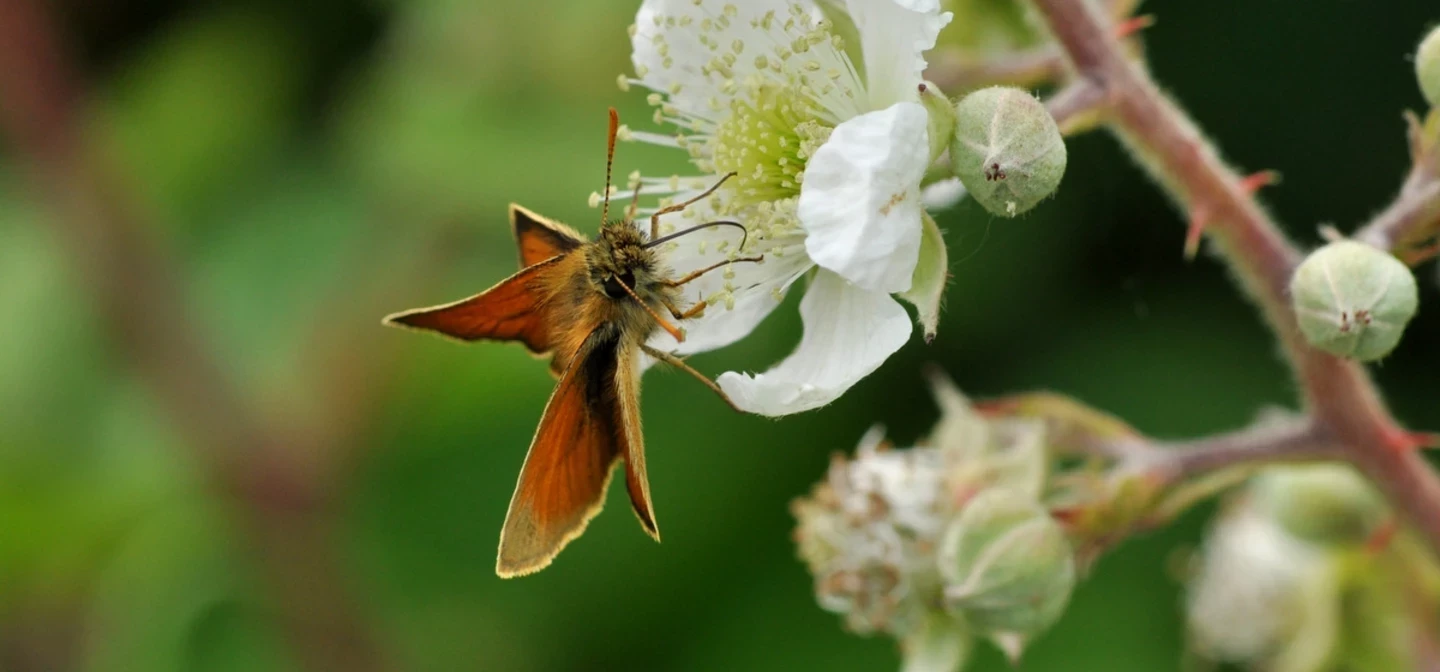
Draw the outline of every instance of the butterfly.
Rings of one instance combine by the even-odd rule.
[[[600,232],[593,242],[570,228],[512,203],[510,214],[523,269],[488,290],[454,303],[397,313],[384,319],[386,324],[433,332],[464,341],[491,340],[520,342],[532,353],[551,356],[550,369],[559,381],[546,406],[520,474],[501,533],[495,572],[503,578],[527,575],[545,568],[568,543],[578,537],[602,507],[614,465],[624,460],[626,487],[632,507],[646,533],[659,540],[648,483],[638,403],[642,354],[690,373],[730,403],[717,384],[677,357],[646,344],[661,329],[683,342],[684,331],[661,315],[661,310],[678,323],[702,315],[707,303],[702,299],[682,311],[681,288],[703,275],[733,263],[764,261],[762,256],[731,258],[677,277],[664,265],[657,246],[704,228],[728,226],[747,231],[738,221],[713,221],[661,236],[659,216],[679,211],[712,195],[733,173],[687,201],[661,208],[651,217],[648,234],[636,226],[634,200],[622,219],[609,219],[610,178],[619,119],[611,107],[607,145],[606,187]]]

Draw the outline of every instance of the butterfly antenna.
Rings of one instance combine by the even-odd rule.
[[[648,241],[643,247],[649,248],[698,231],[703,229],[721,226],[732,226],[738,228],[742,231],[742,241],[738,249],[743,250],[748,240],[748,230],[741,224],[735,221],[721,220],[701,224]]]
[[[605,185],[602,213],[602,225],[608,221],[608,211],[611,189],[613,159],[619,124],[618,113],[612,106],[609,110],[609,121],[607,139],[607,151]]]

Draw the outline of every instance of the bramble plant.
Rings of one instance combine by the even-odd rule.
[[[1148,75],[1136,39],[1151,19],[1133,15],[1136,1],[1037,0],[1027,3],[922,0],[644,0],[631,30],[634,76],[621,76],[621,88],[645,87],[663,133],[627,129],[626,138],[685,150],[697,174],[632,178],[631,191],[662,197],[644,213],[693,196],[720,174],[737,173],[709,202],[671,219],[722,217],[745,223],[752,235],[741,247],[701,238],[666,250],[678,273],[751,254],[767,260],[710,280],[700,295],[716,308],[691,327],[695,339],[679,345],[656,336],[654,347],[696,353],[745,337],[800,277],[809,281],[800,309],[806,333],[794,354],[764,374],[726,373],[717,382],[746,411],[778,416],[824,406],[874,370],[909,339],[909,318],[892,296],[911,302],[928,341],[935,333],[948,256],[929,209],[948,207],[968,195],[993,215],[1010,219],[1037,207],[1059,188],[1068,160],[1063,135],[1110,129],[1190,217],[1183,253],[1191,258],[1206,238],[1272,328],[1302,390],[1303,413],[1266,412],[1253,427],[1175,445],[1145,437],[1119,420],[1058,394],[1021,395],[973,405],[939,373],[934,376],[943,421],[921,446],[893,451],[872,431],[851,459],[837,458],[824,480],[794,506],[800,555],[814,575],[818,601],[858,634],[885,633],[900,641],[907,671],[961,668],[976,638],[990,639],[1013,659],[1062,615],[1074,584],[1103,551],[1218,494],[1228,501],[1193,569],[1188,606],[1192,656],[1270,670],[1411,669],[1436,642],[1434,622],[1440,615],[1440,481],[1419,454],[1436,436],[1408,431],[1392,417],[1363,366],[1392,352],[1418,307],[1417,285],[1410,268],[1440,253],[1440,109],[1408,117],[1412,167],[1396,201],[1348,238],[1326,228],[1328,243],[1307,254],[1251,198],[1274,174],[1239,175]],[[1437,29],[1417,49],[1416,72],[1427,101],[1440,105],[1440,33]]]
[[[712,197],[661,218],[662,236],[706,221],[731,221],[656,246],[665,268],[679,275],[714,267],[684,290],[705,312],[685,321],[683,342],[661,329],[647,345],[680,356],[723,348],[749,336],[795,290],[803,334],[793,352],[770,368],[724,372],[713,382],[740,410],[773,418],[827,407],[914,341],[935,339],[955,258],[933,214],[971,198],[995,228],[1024,226],[1072,176],[1097,164],[1066,139],[1108,130],[1189,221],[1173,235],[1176,259],[1212,253],[1268,327],[1293,378],[1295,409],[1255,408],[1253,424],[1216,435],[1164,441],[1076,398],[1042,391],[971,400],[944,371],[926,371],[940,419],[914,446],[894,446],[877,425],[792,502],[797,556],[812,576],[816,603],[850,632],[894,640],[904,671],[954,672],[988,646],[1015,660],[1065,618],[1076,590],[1111,549],[1215,502],[1204,541],[1183,564],[1186,669],[1238,668],[1282,672],[1440,669],[1440,478],[1422,451],[1440,446],[1439,427],[1403,427],[1369,373],[1400,348],[1417,348],[1413,325],[1440,251],[1440,28],[1418,24],[1395,73],[1414,78],[1426,109],[1404,115],[1410,164],[1394,199],[1366,222],[1292,241],[1254,197],[1276,174],[1240,172],[1152,77],[1141,41],[1151,21],[1133,0],[624,0],[632,67],[604,95],[653,106],[654,118],[617,129],[619,139],[660,147],[685,168],[634,171],[607,195],[643,220],[728,178]],[[1,436],[6,520],[0,561],[0,667],[7,669],[207,669],[235,651],[231,666],[355,671],[641,664],[633,647],[679,633],[730,631],[685,616],[721,597],[745,620],[757,614],[735,585],[770,591],[733,552],[763,528],[747,515],[729,515],[729,545],[692,546],[692,566],[657,548],[671,583],[637,562],[579,563],[549,588],[554,611],[526,613],[432,572],[436,555],[470,568],[474,549],[454,531],[473,522],[467,491],[480,470],[429,455],[429,472],[371,464],[387,478],[358,488],[349,480],[402,365],[373,319],[439,276],[452,220],[493,235],[481,211],[524,181],[551,192],[562,168],[598,178],[598,168],[569,151],[597,139],[541,115],[504,144],[490,114],[525,116],[562,94],[576,71],[612,73],[571,36],[602,34],[579,10],[495,44],[476,45],[509,31],[491,2],[421,2],[363,9],[397,25],[335,113],[342,138],[318,142],[273,120],[311,67],[282,53],[374,39],[368,18],[346,39],[291,40],[245,7],[196,8],[128,66],[103,55],[113,34],[78,3],[0,0],[0,205],[5,213],[0,288],[23,301],[6,315],[51,345],[6,357],[25,364],[5,395],[6,422],[54,406]],[[449,456],[477,454],[476,405],[497,425],[514,388],[455,395],[439,375],[411,385],[425,395],[395,413],[435,412],[432,423],[464,427]],[[221,221],[214,229],[302,231],[302,238],[236,238],[238,251],[169,227],[189,218]],[[615,598],[685,586],[661,611],[625,604],[637,628],[575,626],[615,615]],[[231,194],[184,207],[145,192],[182,191],[191,171]],[[345,516],[442,486],[448,495],[364,524]],[[256,167],[284,167],[252,185],[211,169],[285,146]],[[499,62],[516,71],[476,116],[474,83]],[[724,454],[725,476],[769,470],[778,453],[761,446],[741,460]],[[279,265],[315,267],[302,299],[281,296]],[[733,447],[732,428],[690,425],[696,448]],[[546,172],[506,181],[482,197],[476,181],[541,164]],[[46,395],[72,377],[107,370],[74,394]],[[180,258],[184,238],[216,246],[214,257]],[[724,565],[745,576],[726,586],[696,575]],[[23,437],[39,423],[67,425],[59,440]],[[767,507],[752,484],[716,486]],[[722,646],[680,644],[706,665]],[[294,666],[270,657],[274,639],[293,649]],[[370,219],[376,238],[343,239]],[[353,576],[357,565],[381,567],[381,579]],[[139,3],[167,15],[186,3]],[[95,451],[56,450],[92,441],[106,445]]]

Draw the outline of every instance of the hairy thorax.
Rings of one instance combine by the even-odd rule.
[[[638,297],[657,315],[670,315],[665,303],[677,305],[679,291],[662,284],[671,273],[659,260],[655,251],[644,247],[646,236],[631,223],[623,220],[608,222],[602,226],[598,238],[585,246],[581,263],[585,264],[585,272],[568,275],[566,286],[558,288],[550,302],[553,309],[565,310],[568,319],[556,320],[557,324],[573,325],[558,339],[556,354],[566,360],[582,346],[586,338],[596,333],[604,341],[627,339],[643,342],[659,328],[655,318],[634,299]],[[626,291],[627,287],[634,292],[634,297]]]

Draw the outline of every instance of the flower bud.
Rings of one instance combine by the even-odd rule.
[[[993,214],[1012,217],[1029,210],[1056,190],[1064,174],[1067,157],[1064,141],[1053,119],[1040,101],[1025,91],[1003,87],[992,87],[969,94],[956,105],[957,123],[950,147],[951,168],[975,200]]]
[[[1440,27],[1436,27],[1424,38],[1419,46],[1415,57],[1416,71],[1422,93],[1431,106],[1440,108]]]
[[[1416,281],[1408,268],[1391,255],[1366,244],[1341,239],[1312,252],[1297,268],[1290,284],[1293,304],[1302,333],[1313,346],[1331,353],[1364,361],[1376,360],[1389,353],[1400,341],[1404,328],[1417,310],[1418,296]]]
[[[1062,529],[1036,500],[1017,491],[997,488],[982,492],[969,501],[944,532],[938,553],[940,573],[945,582],[946,608],[984,635],[1028,638],[1046,629],[1061,616],[1077,577],[1072,550]]]
[[[1385,503],[1364,478],[1350,467],[1336,464],[1322,464],[1270,469],[1257,478],[1252,487],[1257,509],[1271,516],[1291,534],[1303,540],[1319,543],[1362,543],[1389,517]]]

